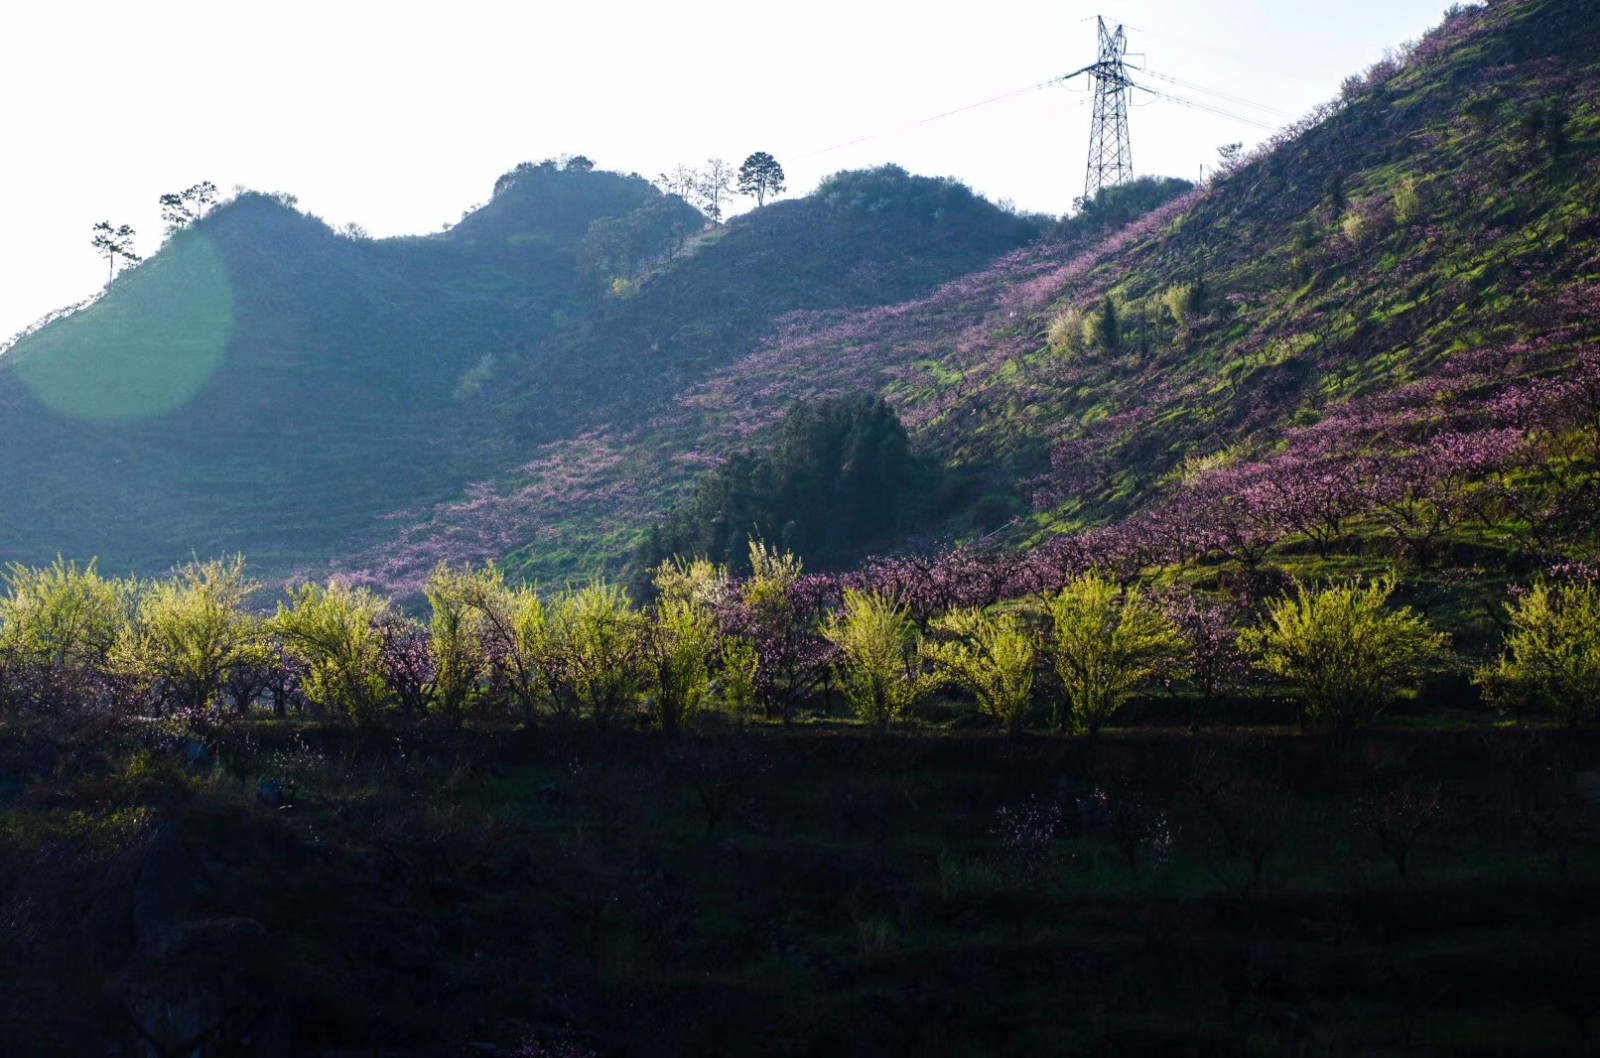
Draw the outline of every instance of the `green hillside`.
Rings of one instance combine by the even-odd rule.
[[[520,215],[513,194],[485,206],[477,228],[501,232],[527,224],[488,247],[458,235],[377,241],[344,239],[279,198],[248,193],[178,234],[148,263],[119,277],[95,305],[33,334],[5,355],[0,379],[7,429],[0,445],[7,467],[0,549],[8,559],[97,554],[115,567],[160,568],[193,551],[246,550],[274,569],[313,560],[388,509],[445,492],[473,468],[491,467],[497,438],[457,395],[461,378],[485,357],[536,339],[576,303],[574,257],[587,222],[660,196],[643,181],[585,173],[600,193],[564,194],[559,172],[545,187],[521,193],[551,199],[565,226],[535,227],[546,217]]]
[[[521,544],[512,561],[540,579],[626,561],[660,508],[687,494],[690,473],[767,439],[790,402],[866,391],[887,394],[920,449],[963,475],[947,523],[923,525],[922,540],[964,538],[1008,524],[1017,545],[1075,527],[1112,522],[1166,499],[1198,476],[1273,456],[1293,430],[1356,415],[1382,394],[1454,372],[1487,371],[1491,382],[1555,377],[1597,338],[1596,292],[1600,287],[1600,73],[1590,41],[1600,29],[1596,6],[1528,0],[1459,10],[1397,62],[1380,64],[1232,172],[1102,239],[1048,238],[907,302],[847,313],[819,304],[785,319],[775,338],[686,384],[674,361],[659,369],[655,414],[635,424],[613,423],[546,445],[515,473],[478,487],[468,501],[441,506],[374,567],[389,583],[406,584],[438,558]],[[1102,334],[1108,302],[1115,338]]]
[[[0,484],[0,559],[99,558],[111,569],[161,570],[197,552],[243,551],[273,576],[319,565],[366,546],[391,516],[457,495],[463,484],[516,462],[533,437],[563,436],[580,425],[634,415],[639,386],[655,387],[637,350],[642,328],[666,346],[679,371],[695,371],[693,357],[723,361],[770,330],[772,318],[809,301],[858,307],[893,300],[956,275],[1034,235],[1036,228],[947,183],[903,177],[905,186],[928,189],[859,225],[824,223],[833,207],[785,202],[709,232],[697,211],[635,177],[543,162],[502,176],[491,201],[439,236],[377,240],[344,238],[282,197],[246,193],[175,236],[151,261],[118,277],[98,302],[27,337],[0,359],[0,456],[9,470]],[[702,334],[697,297],[714,305],[715,334]]]
[[[954,181],[915,177],[892,165],[875,170],[836,174],[804,198],[778,202],[701,236],[678,258],[642,277],[637,284],[551,343],[548,354],[530,358],[508,408],[520,436],[541,442],[571,434],[575,425],[626,427],[670,404],[672,395],[743,356],[773,335],[773,321],[788,312],[844,309],[894,302],[981,267],[1039,235],[1039,223],[1003,212]]]
[[[1399,66],[1380,66],[1348,87],[1345,96],[1222,179],[1180,211],[1122,233],[1123,249],[1064,267],[1055,277],[1005,291],[1005,324],[991,314],[932,357],[899,370],[891,387],[924,441],[957,460],[1008,465],[1013,479],[1046,472],[1046,444],[1100,468],[1099,480],[1065,482],[1047,501],[1065,501],[1064,511],[1110,516],[1149,494],[1186,460],[1237,459],[1269,450],[1285,428],[1310,425],[1351,399],[1395,389],[1449,367],[1455,354],[1547,340],[1573,351],[1594,341],[1593,286],[1600,278],[1600,63],[1587,42],[1600,27],[1596,6],[1537,1],[1462,10],[1430,35]],[[1118,341],[1085,340],[1085,329],[1110,300],[1120,323]]]
[[[744,449],[765,447],[792,402],[882,394],[897,411],[918,454],[943,464],[938,509],[900,543],[920,549],[1002,530],[1015,546],[1161,509],[1198,483],[1290,453],[1301,430],[1359,415],[1384,394],[1471,370],[1479,398],[1501,383],[1554,377],[1595,339],[1600,121],[1591,35],[1600,25],[1593,5],[1529,0],[1457,10],[1415,47],[1348,82],[1339,96],[1209,185],[1162,204],[1182,186],[1168,181],[1136,204],[1155,209],[1109,233],[1100,225],[1139,214],[1125,202],[1100,204],[1052,231],[989,205],[953,181],[913,177],[894,167],[834,176],[812,193],[706,229],[693,211],[637,178],[544,162],[505,173],[489,203],[440,236],[377,241],[347,240],[269,197],[245,195],[115,282],[98,304],[28,337],[0,363],[0,397],[7,419],[0,556],[28,560],[98,554],[112,567],[161,568],[195,551],[245,550],[270,574],[331,566],[409,592],[435,563],[500,559],[542,581],[627,567],[666,508],[692,494],[699,476]]]

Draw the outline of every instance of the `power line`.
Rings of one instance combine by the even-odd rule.
[[[1059,79],[1053,78],[1048,80],[1003,93],[932,116],[908,122],[831,146],[794,156],[793,161],[798,161],[839,150],[926,124],[1044,88],[1054,83]]]
[[[1085,195],[1092,196],[1102,186],[1115,186],[1132,174],[1131,143],[1127,123],[1130,90],[1137,89],[1158,99],[1270,133],[1279,127],[1260,118],[1230,110],[1221,105],[1150,87],[1131,80],[1129,71],[1192,91],[1202,93],[1241,107],[1286,117],[1286,111],[1152,70],[1128,66],[1123,59],[1127,53],[1126,28],[1175,39],[1198,49],[1223,55],[1228,53],[1174,35],[1122,24],[1111,32],[1099,17],[1100,53],[1097,62],[1074,72],[994,95],[930,116],[907,122],[792,157],[791,161],[800,161],[845,149],[1033,92],[1057,84],[1066,85],[1080,75],[1089,74],[1093,83],[1094,114]]]
[[[1275,132],[1279,126],[1257,118],[1236,113],[1206,102],[1190,99],[1144,85],[1134,84],[1133,86],[1152,95],[1191,109],[1196,110],[1252,127],[1265,132]]]
[[[1146,27],[1127,24],[1127,28],[1140,33],[1172,40],[1195,50],[1207,52],[1217,56],[1249,64],[1252,68],[1268,70],[1278,75],[1294,80],[1303,85],[1326,90],[1326,85],[1306,77],[1302,73],[1282,67],[1264,66],[1260,61],[1259,55],[1241,53],[1217,47],[1170,32],[1152,29]]]
[[[1295,117],[1290,112],[1271,106],[1254,102],[1248,99],[1154,71],[1145,68],[1142,73],[1147,76],[1222,99],[1238,105],[1288,118]]]

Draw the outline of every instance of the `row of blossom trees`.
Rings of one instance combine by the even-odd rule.
[[[920,700],[942,690],[958,690],[1009,735],[1022,730],[1041,696],[1049,701],[1052,728],[1095,735],[1133,695],[1160,685],[1188,685],[1201,704],[1258,676],[1295,694],[1310,722],[1345,730],[1369,723],[1428,673],[1450,664],[1446,639],[1408,608],[1390,607],[1391,579],[1314,587],[1295,584],[1253,621],[1187,590],[1141,591],[1092,568],[1029,600],[988,607],[960,602],[936,608],[912,592],[804,573],[795,557],[756,543],[745,579],[706,561],[665,563],[655,571],[656,602],[640,609],[617,587],[598,582],[546,596],[493,570],[440,566],[429,580],[427,622],[406,617],[377,593],[338,582],[298,585],[269,614],[249,608],[261,585],[248,579],[242,559],[195,562],[162,581],[117,580],[60,560],[48,568],[10,567],[0,607],[0,707],[11,713],[95,708],[139,716],[248,714],[265,701],[280,715],[293,707],[367,727],[390,715],[460,724],[470,717],[519,719],[524,725],[588,723],[600,729],[647,720],[671,735],[708,710],[725,711],[740,727],[761,715],[787,722],[826,689],[836,689],[875,733],[911,716]],[[1600,697],[1600,592],[1582,577],[1537,586],[1512,598],[1506,653],[1475,675],[1492,704],[1514,714],[1540,708],[1573,723],[1592,714]]]

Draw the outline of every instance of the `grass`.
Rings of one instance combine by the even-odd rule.
[[[1582,991],[1600,972],[1593,945],[1600,864],[1586,811],[1564,806],[1562,776],[1600,749],[1593,736],[1455,724],[1385,728],[1342,745],[1291,729],[1214,729],[1193,737],[1158,728],[1122,728],[1095,742],[1032,736],[1010,743],[987,732],[903,732],[879,740],[839,723],[665,740],[647,733],[392,730],[362,738],[296,721],[253,723],[217,733],[214,763],[196,772],[167,751],[107,744],[101,773],[40,776],[0,818],[1,900],[27,896],[41,872],[67,897],[103,886],[117,854],[155,827],[176,825],[210,865],[193,917],[250,916],[273,938],[268,960],[298,1050],[398,1045],[408,1053],[455,1054],[471,1039],[511,1043],[533,1029],[573,1028],[602,1055],[939,1052],[957,1054],[1101,1053],[1108,1049],[1202,1053],[1405,1053],[1408,1045],[1446,1055],[1517,1046],[1559,1053],[1583,1047]],[[1222,767],[1270,792],[1262,875],[1228,852],[1217,822],[1194,792]],[[1442,812],[1421,829],[1404,880],[1364,820],[1363,800],[1408,776],[1439,785]],[[57,1002],[10,1012],[11,1039],[37,1039],[50,1030],[116,1034],[115,1012],[70,1024],[97,980],[81,969],[60,980]],[[709,828],[696,790],[707,764],[740,747],[748,762],[727,815]],[[1030,854],[1005,841],[1000,810],[1055,804],[1062,821]],[[1539,847],[1519,822],[1524,811],[1573,812],[1566,847]],[[254,796],[258,781],[294,775],[294,809],[263,809]],[[77,932],[69,927],[40,939],[52,966],[71,967]],[[23,729],[0,729],[0,754],[15,764]],[[80,874],[60,875],[60,858],[81,846]],[[27,964],[5,959],[0,976],[9,987]],[[1512,803],[1532,774],[1531,801]]]

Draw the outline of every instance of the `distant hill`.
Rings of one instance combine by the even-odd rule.
[[[915,176],[888,165],[877,170],[837,173],[804,198],[780,201],[703,234],[670,261],[551,341],[547,354],[526,360],[507,407],[520,437],[545,442],[587,425],[625,426],[663,405],[672,393],[744,355],[773,334],[773,321],[790,311],[852,308],[893,302],[979,267],[1038,236],[1040,224],[999,210],[957,182]]]
[[[519,459],[532,441],[638,415],[660,382],[659,365],[684,378],[741,352],[771,330],[773,318],[810,301],[856,306],[888,302],[945,280],[1033,236],[1036,228],[944,182],[893,176],[873,203],[781,203],[707,232],[701,214],[637,177],[541,162],[503,175],[491,200],[441,235],[381,240],[344,238],[282,197],[245,193],[173,238],[150,261],[120,276],[97,302],[28,336],[0,358],[0,463],[0,560],[98,556],[109,569],[158,570],[198,553],[243,551],[269,575],[316,568],[374,545],[397,512],[423,510]]]

